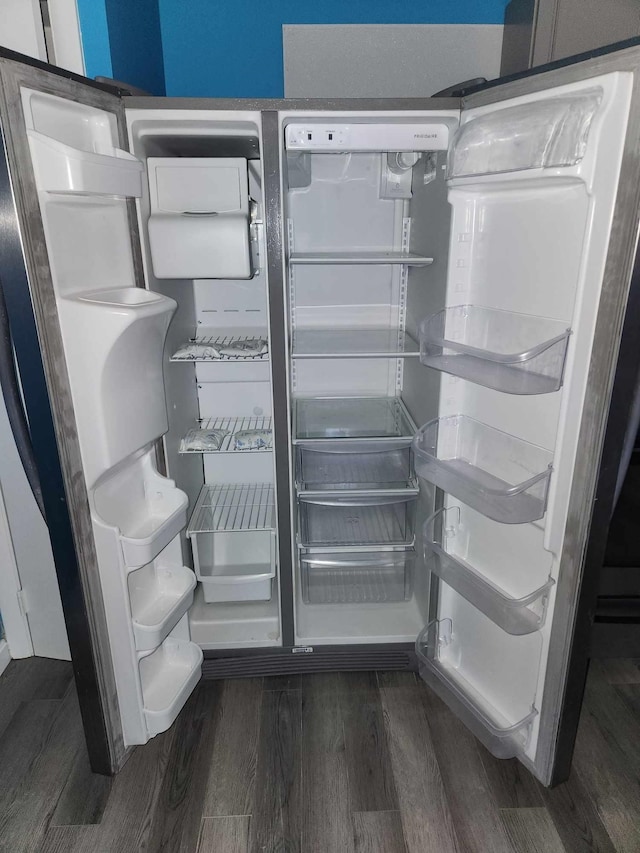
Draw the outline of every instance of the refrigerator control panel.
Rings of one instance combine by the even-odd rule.
[[[291,123],[286,126],[286,150],[317,150],[338,152],[343,151],[424,151],[446,150],[449,142],[449,130],[445,124],[394,123],[378,124],[361,123],[347,124],[311,123],[307,124]]]

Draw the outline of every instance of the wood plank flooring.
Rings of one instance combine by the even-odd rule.
[[[591,667],[572,774],[567,783],[547,791],[516,761],[498,761],[477,742],[434,694],[411,673],[338,673],[201,683],[171,730],[136,750],[118,777],[112,780],[90,774],[70,665],[40,659],[12,662],[0,679],[0,853],[500,853],[640,853],[640,667],[637,661],[597,661]]]

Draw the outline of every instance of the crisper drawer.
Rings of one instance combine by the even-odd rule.
[[[406,495],[402,494],[366,496],[326,495],[311,495],[302,493],[298,495],[299,505],[299,532],[300,544],[305,547],[365,546],[374,545],[413,545],[414,535],[416,494]]]
[[[303,442],[297,445],[297,479],[299,490],[321,490],[392,488],[415,487],[411,442],[407,438],[398,441],[332,440],[310,443]]]
[[[300,554],[300,574],[303,601],[308,604],[372,604],[410,600],[412,593],[415,550],[409,549],[370,552],[362,551],[349,553],[342,551],[311,552],[301,549]]]

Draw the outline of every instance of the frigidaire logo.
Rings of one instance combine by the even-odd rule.
[[[438,134],[436,133],[414,133],[414,138],[427,138],[425,139],[433,138],[437,138]]]

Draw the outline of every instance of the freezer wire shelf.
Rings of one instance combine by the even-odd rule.
[[[247,335],[229,335],[219,334],[208,336],[199,336],[191,339],[174,353],[171,358],[170,362],[227,362],[268,361],[269,357],[267,337],[259,334]]]
[[[407,333],[397,329],[385,328],[356,329],[345,328],[343,329],[298,329],[294,331],[292,351],[292,357],[296,359],[311,358],[392,358],[418,357],[420,352],[417,342]]]
[[[232,532],[266,530],[272,530],[275,526],[274,489],[272,484],[206,484],[202,487],[187,530],[187,537],[198,533],[217,532]]]
[[[446,309],[422,320],[420,331],[420,359],[424,365],[506,393],[526,395],[555,392],[561,387],[568,343],[571,331],[564,322],[469,305],[463,305]]]
[[[451,667],[439,659],[441,647],[448,645],[452,638],[452,624],[450,619],[431,621],[419,634],[415,646],[421,677],[496,758],[510,758],[522,755],[529,742],[532,725],[539,711],[534,707],[522,718],[514,722],[505,719],[499,711],[483,702],[471,685]]]
[[[373,439],[394,439],[403,438],[412,439],[417,429],[401,399],[397,397],[356,397],[324,398],[296,398],[294,405],[295,434],[296,440]]]
[[[472,566],[460,558],[447,552],[443,541],[447,542],[456,536],[458,508],[452,507],[448,509],[439,510],[425,522],[423,539],[426,568],[461,595],[507,633],[515,635],[524,635],[540,629],[545,621],[549,595],[555,581],[551,577],[542,585],[526,595],[515,598],[491,582]]]
[[[220,417],[203,419],[199,422],[199,426],[188,431],[181,441],[179,453],[196,453],[261,452],[270,451],[272,447],[272,418],[268,416],[248,416],[246,417]],[[251,444],[251,435],[242,437],[238,434],[249,432],[263,433],[262,440],[258,436],[255,442],[258,446],[239,446],[238,442],[242,441],[246,444]],[[215,432],[220,430],[222,434]]]
[[[486,516],[502,523],[525,523],[541,519],[545,513],[551,472],[552,453],[461,414],[430,421],[420,429],[413,440],[416,474]]]
[[[415,266],[424,266],[431,265],[434,259],[420,254],[400,251],[377,251],[365,251],[339,252],[318,251],[314,252],[295,252],[290,255],[289,263],[293,265],[376,265],[403,264]]]

